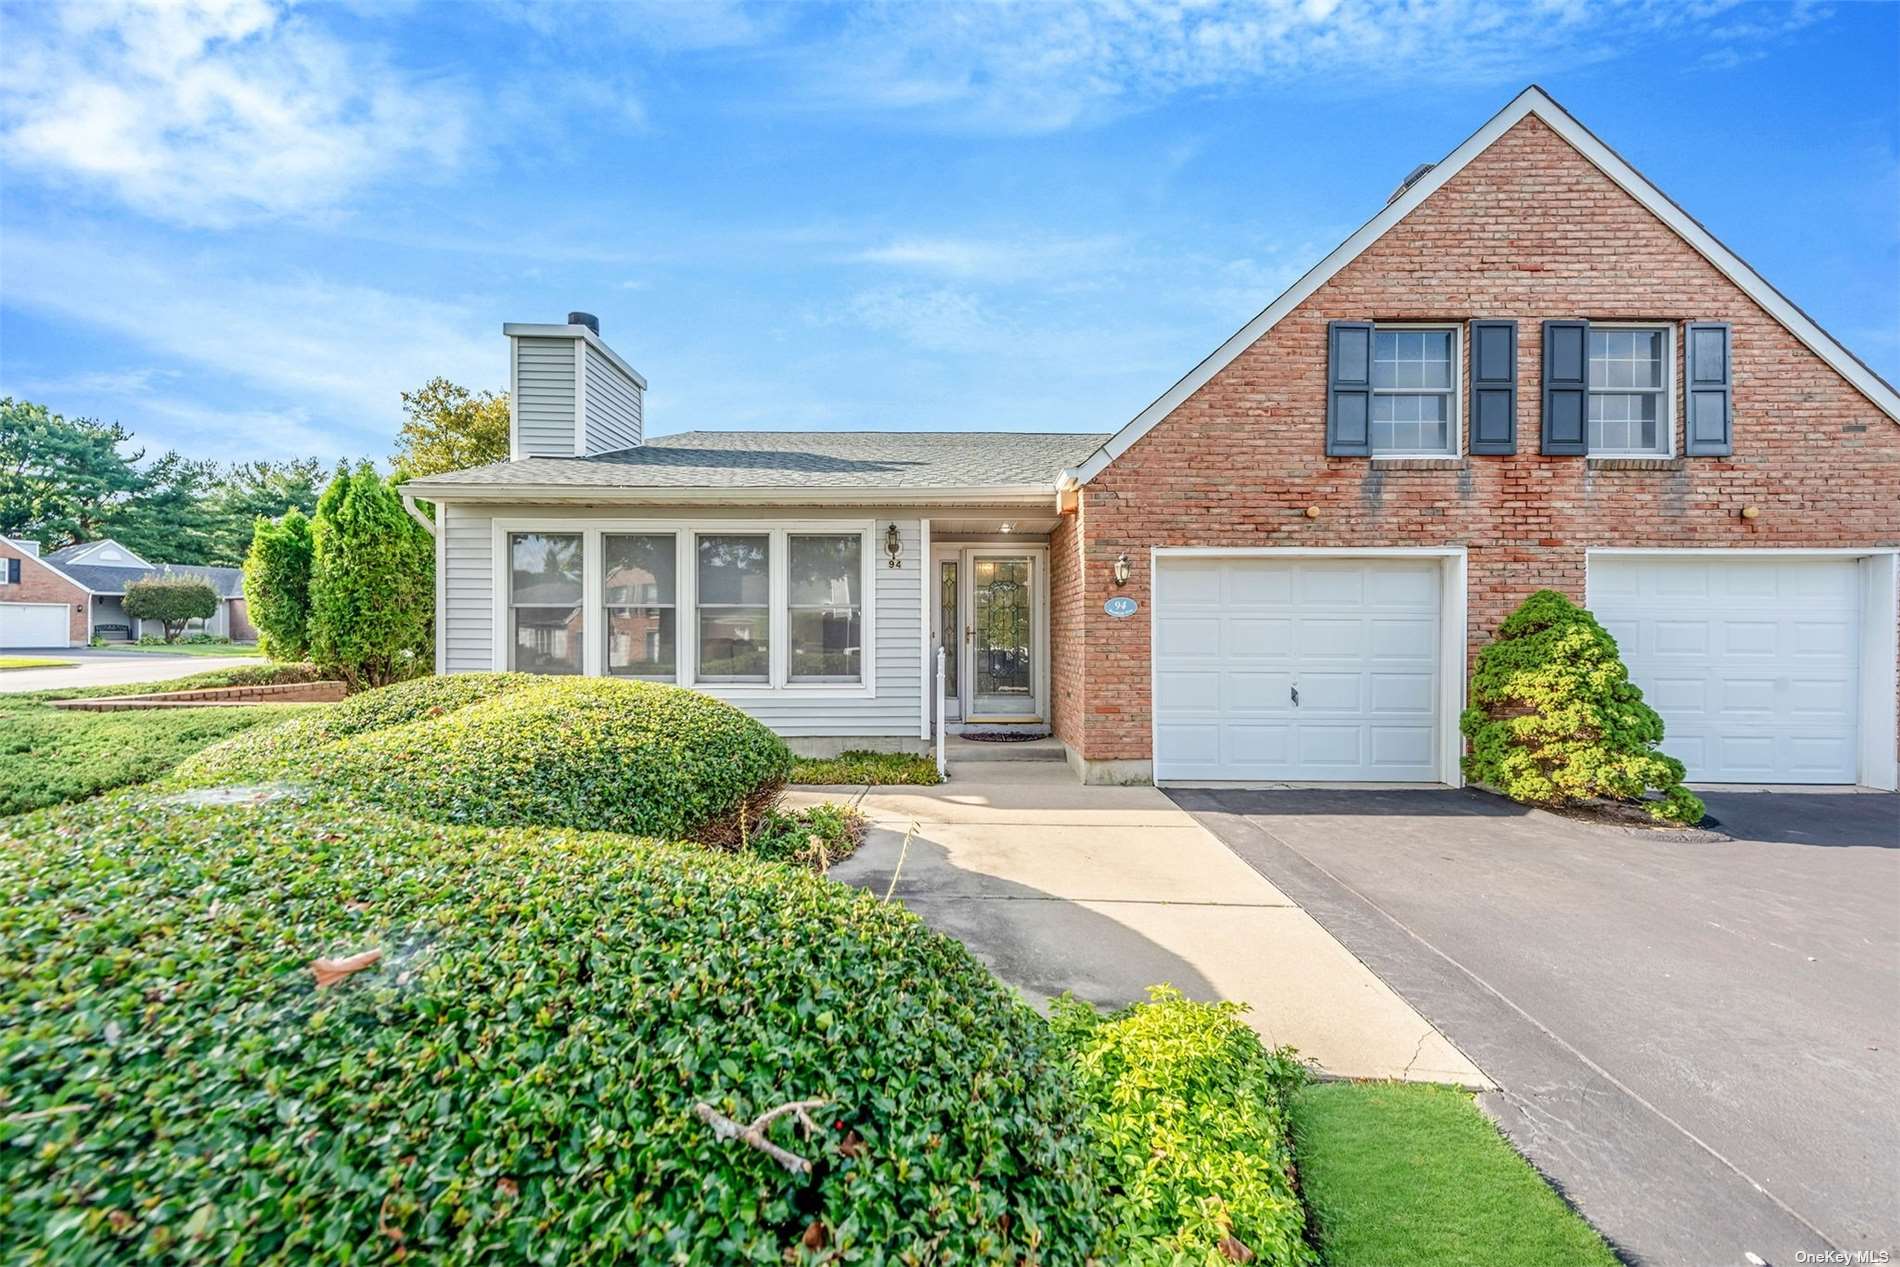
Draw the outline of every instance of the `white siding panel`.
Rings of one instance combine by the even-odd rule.
[[[523,456],[574,456],[575,414],[575,340],[570,338],[542,338],[516,337],[515,405],[520,451]]]
[[[604,357],[590,349],[586,355],[585,432],[585,451],[590,454],[606,453],[640,446],[643,438],[643,393],[641,388]]]
[[[484,509],[450,502],[444,506],[445,555],[444,612],[439,614],[438,637],[444,639],[446,671],[453,673],[493,669],[493,565],[490,515]]]

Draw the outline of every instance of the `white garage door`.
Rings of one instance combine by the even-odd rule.
[[[1854,783],[1857,771],[1859,573],[1854,560],[1756,558],[1716,561],[1682,558],[1606,557],[1589,562],[1589,596],[1594,612],[1616,639],[1634,681],[1665,722],[1664,751],[1686,763],[1689,779],[1712,782]]]
[[[1255,558],[1163,557],[1156,568],[1154,647],[1155,774],[1157,779],[1289,781],[1437,781],[1440,568],[1437,562],[1346,559],[1274,560]]]
[[[0,648],[33,648],[66,647],[69,642],[68,608],[62,604],[0,603]]]

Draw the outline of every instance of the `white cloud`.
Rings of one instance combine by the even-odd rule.
[[[452,167],[467,145],[466,103],[457,88],[404,75],[372,46],[343,44],[274,0],[101,0],[93,3],[7,8],[0,61],[0,149],[10,166],[105,190],[143,213],[189,225],[221,227],[252,217],[327,211],[356,191],[393,174],[427,178]]]
[[[242,441],[245,453],[257,450],[384,455],[400,422],[400,393],[440,374],[473,388],[495,387],[506,379],[505,347],[485,309],[438,298],[421,298],[302,274],[262,278],[233,273],[217,258],[156,257],[81,241],[10,230],[3,245],[8,304],[108,331],[141,347],[157,360],[209,370],[209,380],[199,392],[167,375],[144,379],[103,368],[97,387],[115,387],[132,399],[170,400],[174,419],[210,428],[193,452],[215,452],[214,440]],[[236,411],[200,404],[226,394],[252,395],[256,406]]]
[[[1711,24],[1737,0],[1540,0],[1516,6],[1477,0],[1093,0],[1059,4],[1023,0],[958,5],[874,4],[850,11],[838,32],[814,40],[799,52],[807,100],[815,105],[902,115],[954,129],[1016,133],[1048,132],[1141,108],[1180,92],[1222,91],[1264,82],[1298,83],[1331,96],[1352,96],[1354,84],[1444,86],[1456,84],[1520,84],[1536,73],[1617,56],[1665,31],[1696,29],[1748,56],[1756,46],[1807,23],[1818,9],[1775,23]]]
[[[905,237],[859,251],[847,257],[849,262],[886,266],[898,269],[996,281],[1010,281],[1107,266],[1123,246],[1121,237],[1106,236],[1062,239],[990,239],[943,237]]]
[[[819,318],[821,324],[849,323],[894,336],[922,349],[938,352],[976,352],[1013,338],[1013,325],[991,312],[977,296],[955,288],[887,286],[863,290],[849,297],[841,309],[831,311]]]

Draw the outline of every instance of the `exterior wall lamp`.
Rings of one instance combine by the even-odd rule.
[[[1126,552],[1120,553],[1113,566],[1113,579],[1116,586],[1121,587],[1126,585],[1130,577],[1130,565]]]
[[[900,531],[897,523],[893,522],[888,525],[884,538],[884,548],[888,558],[888,566],[893,569],[901,568],[901,560],[902,543]]]

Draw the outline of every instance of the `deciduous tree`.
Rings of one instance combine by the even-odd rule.
[[[154,576],[132,581],[126,585],[123,603],[127,615],[142,620],[155,620],[162,624],[166,643],[174,642],[192,619],[208,620],[216,614],[219,599],[216,590],[206,581],[191,577]]]
[[[416,391],[401,393],[406,419],[401,429],[393,464],[399,478],[412,478],[507,460],[509,456],[509,396],[485,391],[478,394],[438,376]]]

